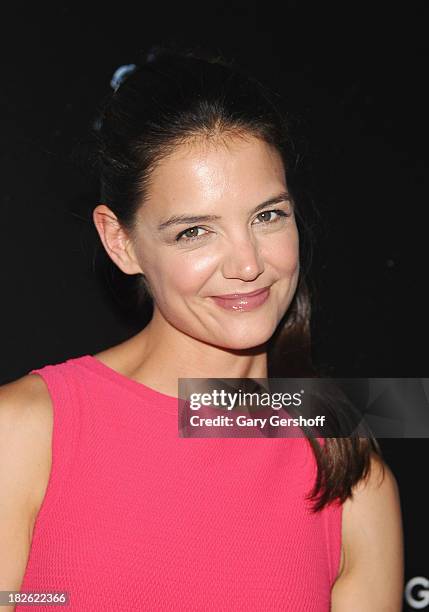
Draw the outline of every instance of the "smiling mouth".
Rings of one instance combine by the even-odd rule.
[[[226,296],[212,296],[212,299],[217,305],[226,310],[241,312],[246,312],[257,308],[268,300],[270,293],[270,286],[256,291],[245,294],[234,294]]]
[[[224,299],[240,299],[250,297],[258,294],[268,290],[271,286],[267,286],[260,289],[251,292],[245,293],[240,293],[240,292],[229,294],[215,296],[211,296],[214,297]]]

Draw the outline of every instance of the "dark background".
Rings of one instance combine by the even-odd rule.
[[[1,83],[1,247],[2,251],[1,384],[17,378],[33,368],[104,349],[137,332],[140,327],[113,289],[109,289],[97,263],[96,237],[90,215],[98,197],[80,154],[98,103],[109,91],[109,80],[118,66],[136,61],[152,44],[173,41],[214,51],[233,59],[282,95],[287,108],[300,115],[305,144],[306,188],[319,213],[312,273],[318,288],[313,317],[314,359],[340,377],[429,377],[426,350],[428,336],[426,274],[427,141],[423,131],[427,112],[428,21],[423,2],[398,5],[301,3],[208,3],[167,5],[142,3],[85,4],[62,2],[3,8],[1,23],[2,66]],[[422,503],[422,493],[428,493],[428,439],[379,441],[400,486],[406,542],[406,581],[417,575],[429,579],[427,502]]]

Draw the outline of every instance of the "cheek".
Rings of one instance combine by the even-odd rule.
[[[292,276],[299,272],[299,241],[298,234],[297,233],[288,236],[286,240],[280,236],[272,239],[266,247],[264,253],[265,259],[274,269],[278,271],[281,276]]]
[[[175,254],[174,257],[168,257],[164,259],[159,259],[150,266],[151,270],[151,275],[154,285],[154,294],[166,300],[173,294],[179,294],[182,296],[193,296],[201,290],[216,268],[216,262],[214,257],[208,255],[204,256],[196,253],[191,253],[187,254]],[[159,279],[163,279],[161,283]]]

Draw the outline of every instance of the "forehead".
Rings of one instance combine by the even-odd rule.
[[[228,202],[239,201],[256,202],[272,194],[273,190],[286,187],[286,179],[282,158],[276,149],[259,139],[249,136],[244,139],[236,137],[221,141],[212,142],[208,141],[188,143],[177,147],[172,154],[160,161],[152,174],[146,202],[156,203],[157,207],[173,207],[182,203],[188,208],[192,205]]]

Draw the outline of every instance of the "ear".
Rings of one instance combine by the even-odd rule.
[[[115,215],[110,208],[103,204],[99,204],[93,211],[93,220],[100,238],[107,253],[114,262],[124,273],[132,275],[132,274],[143,273],[137,260],[131,239],[123,228]]]

